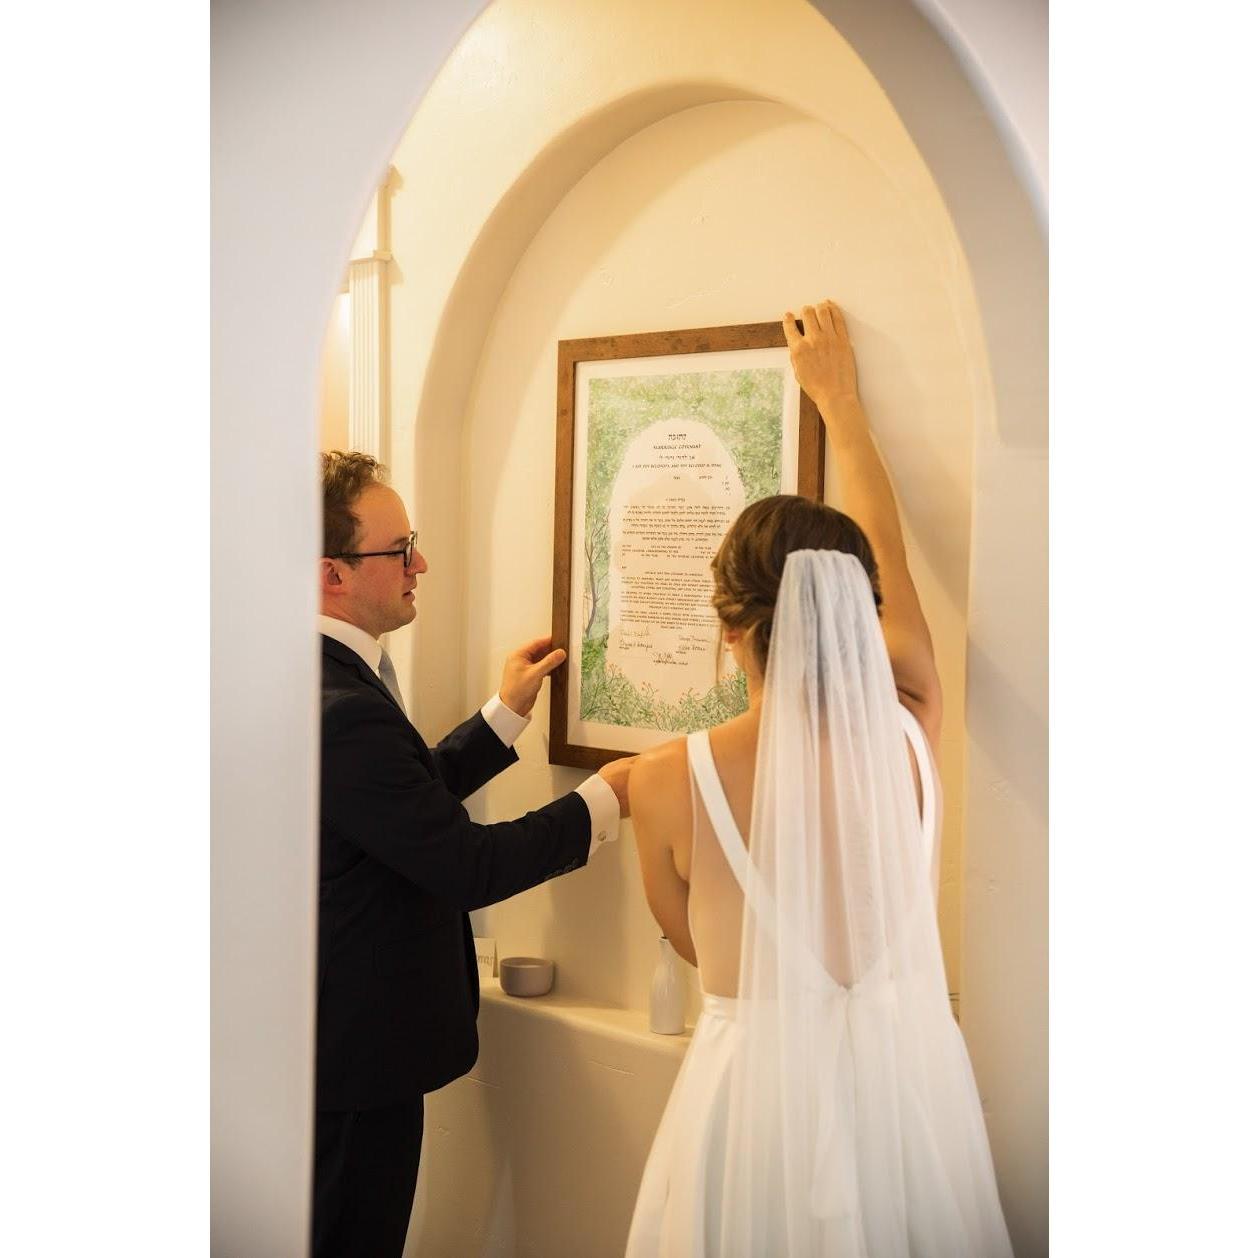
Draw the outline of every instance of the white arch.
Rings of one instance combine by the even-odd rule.
[[[315,390],[322,335],[348,250],[372,189],[424,91],[482,1],[363,0],[353,7],[326,0],[221,0],[213,12],[212,810],[213,1221],[215,1253],[304,1254],[311,1119],[315,883],[316,658],[311,560],[317,549],[317,502],[309,464],[315,443]],[[1018,114],[993,75],[978,94],[943,37],[908,0],[883,0],[877,5],[815,0],[882,82],[940,185],[967,253],[982,307],[996,389],[999,429],[976,440],[977,469],[1001,482],[975,532],[996,537],[1003,519],[1043,516],[1046,286],[1043,243],[1033,207],[1045,199],[1033,155],[1035,123]],[[974,549],[971,732],[978,748],[971,774],[971,830],[1009,835],[1009,846],[1036,862],[1046,852],[1044,699],[1037,675],[1044,658],[1044,555],[1006,554],[980,544]],[[995,1151],[1025,1174],[1011,1218],[1028,1254],[1046,1246],[1042,1118],[994,1132]],[[989,994],[973,1015],[998,1035],[1025,1037],[1032,1068],[1020,1091],[1046,1089],[1040,1015],[1009,1029],[995,1011],[1011,982],[1041,983],[1042,958],[1032,948],[1005,952],[1004,972],[980,974],[966,989]],[[998,935],[1011,918],[1024,939],[1027,905],[979,898],[970,907],[966,929]],[[1042,596],[1004,607],[999,586],[1009,561]],[[1002,1077],[1001,1062],[975,1061],[1000,1109],[1015,1081]],[[1033,25],[1012,40],[1024,51]]]

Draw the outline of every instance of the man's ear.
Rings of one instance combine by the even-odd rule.
[[[339,588],[343,584],[341,575],[333,560],[325,558],[320,561],[320,585],[323,590]]]

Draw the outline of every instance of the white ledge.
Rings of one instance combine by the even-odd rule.
[[[509,995],[503,991],[497,978],[482,978],[480,982],[482,1005],[508,1008],[528,1016],[551,1020],[653,1051],[678,1057],[683,1056],[690,1042],[693,1026],[687,1025],[681,1034],[665,1035],[650,1031],[648,1015],[638,1010],[629,1010],[578,1000],[553,993],[544,996],[518,997]]]

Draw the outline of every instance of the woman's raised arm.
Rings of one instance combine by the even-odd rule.
[[[790,312],[784,317],[783,326],[797,381],[818,407],[836,455],[841,509],[858,523],[870,541],[878,566],[883,603],[881,621],[895,682],[903,703],[915,714],[937,752],[942,715],[942,697],[930,634],[908,567],[894,490],[875,444],[858,391],[855,359],[842,312],[832,300],[806,307],[801,311],[802,334]]]

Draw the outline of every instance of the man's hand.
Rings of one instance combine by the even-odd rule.
[[[561,649],[550,650],[552,639],[548,636],[530,641],[509,654],[505,663],[499,697],[506,707],[520,716],[527,716],[531,713],[544,678],[565,660],[567,654]]]
[[[795,375],[801,387],[824,412],[827,406],[858,400],[856,365],[843,314],[834,301],[826,300],[817,307],[804,306],[801,316],[804,330],[802,334],[797,329],[795,316],[788,311],[784,317],[783,327]]]
[[[598,770],[598,775],[612,787],[620,804],[620,814],[622,818],[630,816],[628,787],[630,771],[638,758],[636,755],[621,758],[604,765]]]

